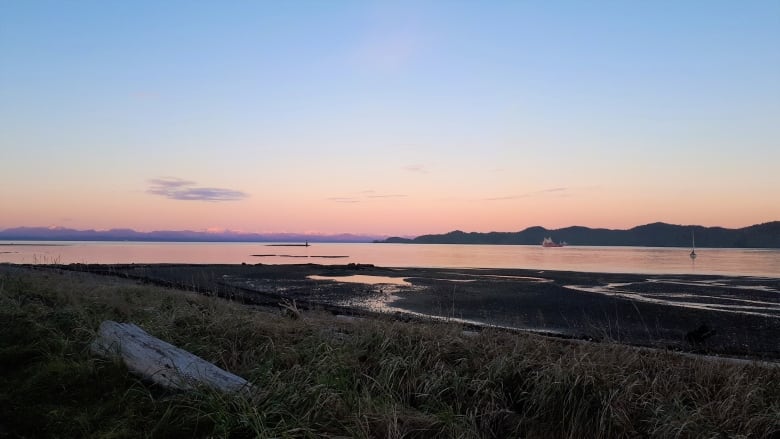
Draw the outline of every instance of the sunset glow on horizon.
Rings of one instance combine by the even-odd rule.
[[[780,2],[516,2],[479,4],[444,2],[39,2],[8,1],[0,6],[0,229],[29,226],[105,229],[339,233],[412,236],[452,231],[516,231],[536,225],[554,229],[573,225],[623,229],[654,222],[736,228],[780,219]]]

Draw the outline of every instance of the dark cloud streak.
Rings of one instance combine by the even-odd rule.
[[[171,199],[185,201],[207,201],[211,202],[234,201],[240,200],[249,196],[245,192],[228,189],[208,187],[195,187],[196,182],[174,178],[159,178],[149,180],[150,187],[147,189],[147,193],[165,197]]]

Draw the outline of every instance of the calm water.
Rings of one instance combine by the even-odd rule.
[[[540,246],[374,244],[316,243],[308,247],[269,246],[263,243],[163,243],[129,242],[33,242],[15,243],[0,240],[0,262],[25,263],[247,263],[289,264],[298,263],[343,264],[352,262],[391,267],[444,267],[511,268],[627,273],[666,274],[706,274],[780,277],[780,250],[748,249],[696,249],[699,256],[694,262],[687,256],[690,250],[685,248],[609,247],[584,247],[544,248]]]

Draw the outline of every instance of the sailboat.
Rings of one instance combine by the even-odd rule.
[[[693,230],[692,233],[692,250],[690,254],[690,258],[693,259],[694,259],[698,256],[697,255],[695,251],[695,238]]]

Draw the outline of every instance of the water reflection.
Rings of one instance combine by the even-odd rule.
[[[306,278],[313,280],[327,280],[350,283],[358,283],[372,285],[378,285],[385,284],[410,287],[413,285],[404,278],[385,276],[365,275],[331,276],[311,275]]]
[[[691,264],[687,248],[599,247],[582,247],[572,246],[550,250],[537,246],[495,245],[453,245],[316,243],[306,247],[286,247],[283,254],[269,254],[265,243],[162,243],[140,242],[34,242],[16,243],[0,242],[2,251],[11,253],[0,254],[0,262],[23,263],[187,263],[220,264],[260,263],[283,264],[306,261],[373,264],[377,266],[390,267],[511,268],[589,272],[664,274],[706,274],[780,277],[780,249],[701,249],[695,265]]]
[[[693,309],[724,312],[780,319],[780,302],[763,300],[752,297],[740,297],[729,293],[728,289],[747,290],[766,293],[777,293],[778,291],[763,285],[732,285],[716,280],[694,281],[681,281],[662,279],[649,279],[645,282],[627,283],[613,283],[597,286],[564,285],[565,288],[579,291],[599,294],[643,302]],[[702,288],[723,288],[718,295],[713,295],[667,292],[660,293],[646,292],[641,289],[642,284],[659,284],[687,286],[692,286]],[[661,292],[667,289],[661,288]]]

